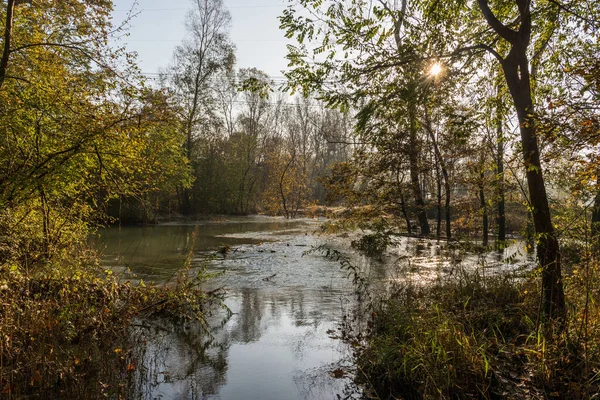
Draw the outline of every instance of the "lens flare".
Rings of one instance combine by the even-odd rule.
[[[436,64],[432,65],[429,71],[429,73],[431,76],[435,76],[439,75],[442,71],[442,66],[438,63],[434,63]]]

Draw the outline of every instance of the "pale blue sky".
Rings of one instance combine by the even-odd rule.
[[[230,12],[232,17],[230,36],[237,48],[237,63],[239,68],[255,67],[264,71],[277,81],[281,81],[282,75],[281,70],[285,69],[287,64],[285,57],[287,40],[282,31],[278,30],[279,23],[278,19],[288,2],[284,0],[224,0],[225,5]],[[128,37],[124,37],[121,41],[129,51],[138,52],[138,63],[144,73],[155,73],[170,62],[174,47],[180,43],[185,34],[184,20],[187,12],[192,6],[191,0],[139,0],[136,10],[140,13],[132,19]],[[114,0],[113,23],[118,26],[124,19],[135,0]]]

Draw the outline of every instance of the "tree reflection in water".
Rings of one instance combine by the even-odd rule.
[[[343,391],[350,378],[339,380],[331,377],[331,371],[339,366],[346,344],[327,337],[326,331],[338,325],[330,319],[333,314],[342,315],[339,298],[344,294],[339,290],[312,290],[304,289],[281,293],[249,288],[245,288],[228,295],[228,304],[233,314],[227,318],[224,311],[209,317],[210,332],[206,332],[198,323],[189,323],[182,327],[163,320],[144,321],[134,334],[137,340],[146,343],[144,354],[138,355],[142,362],[135,374],[131,392],[132,398],[149,399],[163,398],[186,399],[283,399],[310,399],[333,398]]]
[[[224,272],[206,285],[208,290],[223,286],[227,288],[226,303],[233,313],[227,319],[224,311],[210,317],[210,333],[205,332],[198,324],[175,326],[163,320],[141,321],[133,336],[146,345],[132,379],[129,398],[138,399],[313,399],[358,398],[360,392],[352,383],[349,346],[338,339],[340,325],[365,318],[368,314],[355,296],[355,287],[338,262],[326,259],[320,254],[302,255],[313,246],[324,244],[348,252],[348,239],[304,234],[308,227],[318,225],[307,221],[290,223],[258,217],[230,223],[201,225],[198,237],[203,237],[194,253],[194,265],[205,259],[208,246],[233,245],[236,249],[205,265],[209,272]],[[507,248],[499,261],[497,253],[481,255],[446,243],[430,240],[399,237],[379,262],[354,253],[350,257],[369,283],[369,291],[372,295],[383,294],[396,282],[423,284],[452,273],[458,263],[463,268],[507,268],[506,259],[521,259]],[[106,245],[108,261],[115,260],[115,254],[128,261],[133,274],[140,276],[171,276],[181,263],[168,259],[172,254],[181,257],[189,232],[195,227],[165,226],[152,229],[130,230],[114,236],[115,241]]]

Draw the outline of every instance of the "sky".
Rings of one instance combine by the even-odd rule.
[[[283,79],[282,72],[288,63],[285,59],[287,39],[279,28],[278,16],[282,14],[288,2],[284,0],[224,0],[225,6],[231,13],[232,19],[230,38],[237,48],[236,52],[238,68],[255,67],[265,72],[277,82]],[[174,49],[186,35],[184,23],[187,12],[193,7],[191,0],[138,0],[134,9],[137,15],[130,21],[129,36],[120,38],[117,44],[124,45],[128,51],[138,52],[138,63],[143,73],[156,74],[160,68],[168,65]],[[115,26],[120,25],[126,18],[135,0],[114,0],[113,22]]]

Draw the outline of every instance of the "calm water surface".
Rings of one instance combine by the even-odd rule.
[[[313,235],[322,221],[306,219],[288,221],[284,219],[259,216],[185,225],[169,224],[147,227],[107,228],[99,233],[98,246],[103,252],[103,263],[131,277],[166,283],[189,258],[192,266],[221,274],[207,284],[207,290],[223,286],[226,290],[225,303],[233,314],[218,311],[209,319],[211,335],[207,334],[198,326],[171,327],[158,321],[143,323],[151,326],[145,360],[136,391],[139,397],[151,399],[334,399],[342,395],[351,381],[349,377],[334,378],[332,372],[338,368],[348,366],[350,353],[342,341],[331,338],[354,303],[353,286],[336,262],[327,260],[319,255],[302,255],[313,246],[328,243],[335,246],[338,239]],[[224,246],[231,246],[225,257],[217,251]]]
[[[220,274],[205,285],[207,290],[223,287],[226,291],[225,303],[231,312],[215,312],[209,319],[209,333],[194,324],[176,327],[161,321],[145,321],[140,331],[148,345],[144,356],[144,367],[138,370],[134,397],[149,399],[319,399],[358,398],[359,389],[352,385],[351,373],[335,379],[333,372],[339,369],[351,371],[350,351],[345,343],[335,338],[343,319],[356,313],[357,305],[354,289],[346,271],[341,270],[338,262],[328,260],[318,254],[304,254],[310,248],[323,244],[349,253],[349,238],[319,235],[315,233],[323,221],[307,219],[288,221],[281,218],[256,216],[190,224],[175,223],[146,227],[109,228],[100,231],[97,243],[103,254],[103,263],[130,278],[167,283],[187,261],[193,267]],[[409,238],[398,238],[385,257],[378,261],[352,254],[352,262],[360,268],[376,291],[383,293],[390,282],[412,282],[421,284],[458,274],[459,268],[480,268],[484,273],[528,268],[532,260],[521,251],[523,245],[517,241],[502,253],[473,254],[450,248],[439,242]],[[218,250],[225,246],[229,249],[224,257]]]

